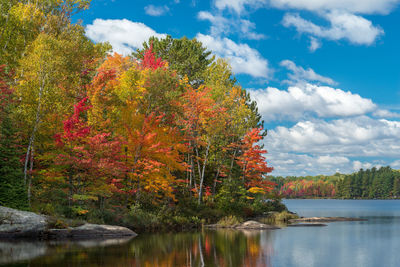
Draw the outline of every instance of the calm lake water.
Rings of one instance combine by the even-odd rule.
[[[17,266],[158,266],[281,266],[289,267],[307,266],[381,267],[400,267],[400,201],[392,200],[284,200],[288,208],[302,216],[343,216],[369,219],[363,222],[341,222],[329,223],[327,227],[296,227],[270,231],[234,231],[230,230],[204,231],[189,233],[161,234],[152,234],[142,235],[130,240],[86,241],[71,243],[15,242],[0,242],[0,265]]]

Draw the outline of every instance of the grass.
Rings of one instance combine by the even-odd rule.
[[[221,225],[226,227],[240,224],[242,221],[242,219],[232,215],[224,217],[220,220],[219,220],[217,224]]]
[[[291,213],[287,211],[282,211],[284,212],[275,212],[271,213],[266,217],[262,219],[263,224],[264,223],[271,224],[278,224],[287,223],[292,219],[296,219],[300,217],[296,214]]]

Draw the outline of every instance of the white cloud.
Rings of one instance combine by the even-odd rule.
[[[282,9],[294,9],[314,11],[341,10],[347,11],[353,13],[372,14],[377,13],[382,14],[386,14],[393,10],[399,2],[399,0],[270,0],[271,6]]]
[[[325,165],[336,165],[348,163],[351,161],[346,157],[338,156],[322,155],[324,156],[319,156],[317,159],[318,164]]]
[[[322,43],[318,39],[311,36],[310,39],[310,43],[309,48],[310,52],[314,52],[318,49],[322,47]]]
[[[265,140],[266,147],[270,152],[275,151],[281,153],[307,153],[317,155],[324,155],[328,154],[336,156],[357,157],[400,157],[400,145],[399,141],[400,131],[400,122],[384,120],[377,120],[364,116],[349,118],[328,121],[319,120],[307,121],[301,121],[289,128],[280,126],[268,131],[268,136]]]
[[[393,161],[390,165],[392,168],[396,169],[400,169],[400,160],[395,160],[397,161]]]
[[[298,14],[289,13],[285,15],[282,22],[285,27],[295,27],[298,32],[309,34],[316,37],[329,39],[335,41],[345,39],[354,44],[361,45],[372,45],[378,37],[384,33],[384,32],[381,28],[373,26],[371,22],[363,17],[346,12],[334,10],[320,15],[330,22],[330,27],[325,27],[319,26],[310,21],[304,19]]]
[[[270,175],[294,176],[321,175],[331,175],[337,172],[344,173],[350,173],[354,171],[353,167],[353,163],[349,158],[341,156],[321,155],[323,156],[314,155],[276,152],[275,151],[266,154],[268,165],[274,167],[274,171]]]
[[[296,120],[308,115],[316,115],[320,117],[355,116],[365,114],[376,110],[376,105],[369,99],[363,98],[357,94],[354,94],[348,91],[346,92],[340,89],[335,89],[331,87],[314,85],[308,83],[304,84],[298,84],[294,86],[290,86],[287,90],[280,90],[276,88],[269,87],[265,89],[255,90],[249,90],[252,98],[257,101],[258,107],[260,112],[265,120],[274,120],[279,119]]]
[[[266,156],[268,164],[275,168],[273,175],[303,175],[332,174],[336,172],[347,173],[369,168],[390,165],[394,168],[400,168],[400,145],[399,141],[400,131],[400,121],[377,120],[366,116],[361,116],[330,121],[317,120],[307,121],[301,121],[290,127],[278,127],[268,131],[268,135],[263,142],[268,152]]]
[[[215,6],[220,10],[228,9],[235,12],[239,14],[243,12],[245,10],[245,6],[256,8],[260,7],[266,4],[268,0],[215,0]]]
[[[356,171],[360,170],[361,169],[369,169],[373,167],[373,164],[369,163],[370,162],[364,163],[361,162],[357,160],[353,162],[353,170]],[[379,167],[381,166],[376,166]]]
[[[159,38],[164,38],[167,34],[159,34],[149,27],[142,23],[137,22],[133,22],[129,20],[125,19],[119,20],[111,20],[95,19],[93,23],[86,26],[86,34],[89,38],[95,42],[109,42],[113,47],[114,52],[117,52],[125,55],[129,54],[138,48],[142,48],[143,42],[148,40],[150,37],[155,36]]]
[[[169,11],[169,10],[168,6],[164,5],[165,6],[159,6],[149,5],[144,7],[145,13],[151,16],[159,16],[163,15]]]
[[[229,19],[223,16],[219,15],[214,15],[209,12],[202,11],[198,13],[198,18],[201,20],[206,20],[210,21],[211,25],[210,31],[211,35],[215,36],[219,36],[223,34],[227,35],[233,31],[238,32],[244,37],[248,39],[256,40],[265,39],[266,37],[265,35],[254,32],[255,28],[256,27],[254,23],[248,20],[242,19]]]
[[[222,10],[228,9],[240,15],[248,8],[256,9],[263,7],[277,8],[284,10],[289,10],[310,11],[320,16],[325,19],[330,23],[330,27],[320,26],[308,20],[304,19],[297,14],[286,14],[283,20],[284,27],[295,27],[299,33],[305,33],[311,35],[309,50],[313,52],[322,46],[321,42],[316,37],[335,41],[345,39],[353,44],[362,45],[371,45],[385,32],[380,27],[374,26],[372,22],[359,15],[368,14],[380,14],[384,15],[389,13],[399,4],[400,0],[215,0],[214,4],[217,9]]]
[[[196,38],[204,44],[207,48],[215,53],[219,57],[227,59],[230,63],[234,72],[238,74],[240,73],[244,74],[248,74],[254,77],[265,78],[270,78],[272,74],[272,70],[270,69],[268,61],[262,57],[258,51],[250,47],[246,44],[238,44],[227,38],[214,37],[210,35],[205,35],[198,33]]]
[[[280,62],[280,65],[291,71],[292,73],[287,76],[290,78],[291,82],[312,81],[316,81],[331,85],[333,85],[338,84],[330,78],[322,76],[318,74],[312,69],[311,68],[305,69],[301,67],[296,65],[293,61],[288,60],[284,60]]]
[[[380,109],[376,111],[372,114],[376,117],[383,118],[400,118],[400,114],[398,113],[392,112],[388,110],[384,109]]]

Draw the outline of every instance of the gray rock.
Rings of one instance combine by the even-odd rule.
[[[307,222],[324,223],[335,222],[354,221],[367,221],[367,219],[358,218],[340,217],[311,217],[307,218],[304,218],[292,219],[288,221],[294,223],[303,222]]]
[[[48,224],[45,216],[39,215],[32,212],[22,211],[0,206],[0,236],[25,236],[40,235],[40,233],[46,230]]]
[[[32,212],[21,211],[0,206],[0,238],[7,238],[11,239],[16,238],[28,238],[51,239],[104,239],[124,237],[133,237],[137,235],[136,233],[129,229],[124,227],[107,225],[85,224],[75,228],[59,229],[48,229],[48,221],[46,216],[36,214]]]
[[[260,230],[266,230],[281,229],[278,227],[266,224],[261,223],[256,221],[247,221],[236,227],[234,228],[239,229],[243,229]]]
[[[46,234],[47,234],[49,239],[62,239],[64,238],[75,239],[112,238],[123,237],[133,237],[137,235],[136,233],[129,229],[124,227],[118,226],[105,225],[89,224],[85,224],[79,227],[64,229],[52,229],[48,230]]]
[[[220,228],[236,229],[245,230],[269,230],[280,229],[279,227],[261,223],[256,221],[246,221],[245,223],[228,226],[216,224],[209,225],[205,225],[206,228],[215,228],[213,229]]]

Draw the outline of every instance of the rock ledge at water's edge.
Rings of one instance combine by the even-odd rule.
[[[203,227],[215,229],[218,228],[241,229],[239,230],[268,230],[281,229],[278,227],[266,224],[261,223],[256,221],[247,221],[241,224],[231,225],[228,226],[218,224],[206,225]]]
[[[17,210],[0,206],[0,238],[26,238],[49,239],[100,239],[124,237],[133,237],[137,235],[136,233],[129,229],[124,227],[107,225],[85,224],[78,227],[69,227],[65,229],[49,229],[48,217],[31,212]]]
[[[294,223],[304,222],[323,223],[336,222],[355,221],[367,221],[367,219],[359,218],[341,217],[310,217],[306,218],[302,218],[294,219],[290,219],[289,222]]]

